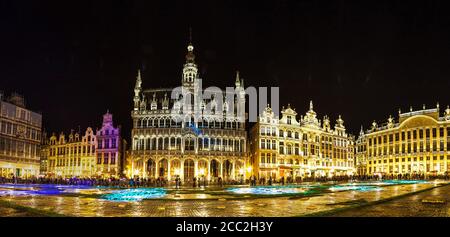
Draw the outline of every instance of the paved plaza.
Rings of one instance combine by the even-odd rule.
[[[48,185],[43,187],[38,185],[0,185],[0,216],[54,216],[97,217],[281,217],[304,216],[450,216],[449,207],[446,203],[450,194],[450,187],[446,181],[373,181],[369,182],[331,183],[311,183],[298,185],[250,187],[249,186],[217,187],[195,189],[191,188],[160,188],[116,189],[100,187],[77,187]],[[423,204],[422,199],[445,200],[443,204]]]

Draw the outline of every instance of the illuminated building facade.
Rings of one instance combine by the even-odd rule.
[[[13,177],[11,176],[26,178],[39,175],[40,165],[39,161],[40,153],[41,128],[42,122],[42,115],[26,108],[24,98],[17,94],[12,94],[8,99],[4,99],[0,92],[0,176],[5,177]]]
[[[370,175],[412,175],[416,174],[425,175],[442,175],[450,171],[450,164],[448,161],[450,142],[450,109],[447,107],[442,117],[438,104],[436,108],[426,109],[413,111],[411,107],[410,112],[402,113],[399,110],[399,117],[397,122],[391,115],[385,124],[379,125],[374,121],[370,130],[360,134],[358,141],[357,147],[363,147],[361,156],[358,155],[359,163],[365,166],[366,173]]]
[[[96,139],[94,131],[90,127],[86,129],[84,136],[82,136],[78,133],[76,133],[72,130],[67,139],[63,132],[58,137],[54,134],[50,137],[49,146],[49,155],[47,161],[48,166],[47,171],[47,175],[51,177],[60,177],[64,178],[79,177],[93,177],[96,173]]]
[[[289,106],[281,111],[281,120],[277,117],[269,106],[268,106],[259,118],[257,123],[251,128],[251,158],[254,169],[254,174],[260,178],[290,178],[294,181],[301,177],[316,177],[350,175],[354,174],[354,138],[346,133],[343,119],[339,116],[333,130],[331,127],[329,118],[325,115],[323,122],[318,119],[316,113],[313,109],[313,105],[310,101],[310,107],[306,115],[297,120],[297,112]]]
[[[199,83],[199,77],[192,44],[189,44],[181,79],[182,93],[185,98],[190,97],[194,103],[180,106],[172,96],[173,89],[148,89],[144,91],[141,87],[142,81],[140,71],[138,74],[135,87],[134,108],[131,115],[133,121],[131,155],[130,153],[131,167],[128,171],[128,176],[138,176],[142,178],[157,178],[162,177],[166,180],[173,180],[176,176],[185,182],[190,182],[194,178],[213,181],[220,177],[224,180],[237,180],[245,175],[246,140],[245,120],[240,119],[234,111],[238,108],[245,108],[245,92],[234,95],[235,103],[231,105],[222,102],[224,98],[216,97],[205,99],[197,93],[203,89]],[[237,73],[234,88],[239,89],[244,87],[243,82]],[[231,112],[231,116],[224,117],[224,112]],[[195,118],[197,114],[201,115]]]
[[[359,175],[367,175],[367,158],[366,154],[367,150],[366,141],[366,137],[364,134],[363,128],[361,127],[360,133],[355,143],[355,165],[356,173]]]
[[[50,138],[48,144],[47,171],[47,176],[68,178],[75,177],[116,177],[120,176],[121,168],[121,159],[122,153],[121,145],[120,128],[113,127],[112,115],[108,112],[103,117],[103,121],[102,128],[94,132],[92,128],[88,127],[82,136],[72,130],[67,139],[63,132],[58,136],[53,134]]]
[[[119,177],[122,167],[121,159],[122,153],[121,139],[120,132],[120,127],[113,127],[113,120],[112,115],[108,111],[103,117],[103,121],[102,128],[96,131],[97,148],[96,151],[97,155],[96,164],[96,168],[97,176],[107,176]]]
[[[40,159],[40,175],[44,175],[47,173],[48,163],[48,157],[50,153],[49,146],[49,141],[46,133],[44,129],[44,131],[41,136],[41,140]]]

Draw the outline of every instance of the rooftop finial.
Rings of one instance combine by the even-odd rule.
[[[313,103],[311,99],[310,102],[310,110],[313,110]]]
[[[192,45],[192,27],[189,27],[189,44]]]
[[[134,96],[138,96],[138,94],[136,93],[138,93],[141,87],[142,82],[141,78],[141,74],[140,69],[138,69],[138,73],[136,78],[135,91],[136,95]],[[137,89],[138,91],[136,91]]]
[[[187,48],[189,52],[192,52],[194,48],[193,49],[192,38],[192,29],[193,28],[189,27],[189,43]]]
[[[238,69],[236,72],[236,76],[235,83],[236,87],[239,87],[241,84],[239,73]]]
[[[192,29],[190,26],[189,31],[189,43],[187,48],[188,50],[188,52],[186,56],[186,62],[189,63],[194,63],[195,56],[193,52],[194,46],[193,48],[192,39]]]

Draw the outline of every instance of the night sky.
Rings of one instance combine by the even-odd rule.
[[[410,105],[419,110],[425,102],[428,107],[435,106],[438,100],[444,109],[450,102],[450,15],[444,1],[298,1],[146,1],[142,0],[68,1],[15,1],[0,1],[0,89],[9,94],[14,91],[24,95],[30,108],[42,112],[44,127],[50,132],[68,131],[80,127],[83,132],[87,126],[100,127],[102,114],[108,109],[114,114],[115,123],[122,125],[125,139],[130,137],[132,100],[137,68],[142,68],[143,88],[174,87],[180,84],[190,25],[192,29],[196,58],[204,84],[225,87],[234,85],[235,70],[239,70],[247,86],[280,86],[282,104],[290,103],[301,114],[306,113],[311,99],[320,118],[327,114],[334,121],[341,114],[349,131],[357,134],[361,125],[369,127],[372,121],[385,122],[389,115],[397,116],[398,108],[408,112]]]

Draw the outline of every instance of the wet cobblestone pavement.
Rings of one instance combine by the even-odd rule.
[[[345,185],[334,186],[326,192],[313,193],[309,195],[300,196],[286,195],[278,195],[271,197],[267,195],[232,195],[224,189],[214,190],[215,194],[210,190],[195,190],[171,191],[162,199],[158,199],[122,202],[106,200],[91,194],[102,194],[110,191],[95,189],[78,191],[69,195],[3,195],[0,199],[14,204],[69,216],[104,217],[191,217],[275,217],[300,216],[333,210],[363,203],[368,203],[423,190],[442,185],[441,181],[424,183],[391,185],[374,188],[366,189],[365,186]],[[412,200],[401,202],[395,207],[386,206],[385,208],[395,208],[399,212],[415,213],[411,209],[420,207]],[[9,208],[0,207],[0,216],[25,216],[28,214],[19,212]],[[369,209],[368,215],[383,215],[382,209]],[[447,191],[439,195],[448,197],[450,193],[450,186],[445,186]],[[353,216],[353,212],[343,212],[339,215]],[[362,212],[355,212],[355,215],[367,216]],[[442,192],[438,188],[428,192]],[[441,211],[435,215],[445,215],[445,211]],[[446,215],[448,216],[448,205],[446,205]],[[377,208],[387,203],[371,207]],[[413,206],[409,207],[409,201]]]
[[[439,187],[434,189],[416,194],[371,206],[339,212],[331,216],[354,217],[427,217],[450,217],[450,185]],[[423,203],[423,201],[427,201],[438,202],[436,203]]]

